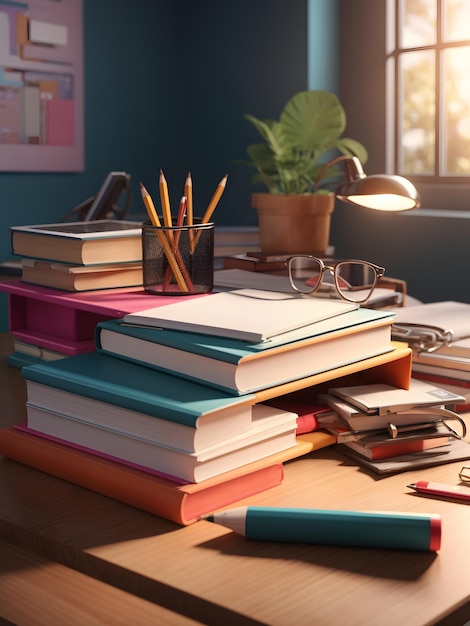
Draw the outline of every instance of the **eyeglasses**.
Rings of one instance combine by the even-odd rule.
[[[466,482],[469,483],[470,481],[470,467],[466,466],[463,466],[460,471],[459,473],[459,477],[462,482]]]
[[[345,300],[362,304],[368,301],[377,283],[384,274],[384,268],[365,261],[355,260],[340,261],[332,265],[327,265],[320,259],[309,255],[291,256],[286,262],[291,286],[297,292],[308,295],[313,294],[324,297],[334,297],[338,295]]]

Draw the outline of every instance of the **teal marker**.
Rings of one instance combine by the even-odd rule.
[[[439,551],[441,539],[441,517],[436,514],[424,514],[389,512],[362,512],[356,511],[258,507],[250,506],[237,508],[201,517],[202,519],[222,525],[251,540],[335,545],[345,546],[428,551]]]

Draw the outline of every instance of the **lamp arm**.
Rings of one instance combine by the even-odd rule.
[[[361,178],[365,177],[360,160],[356,157],[349,155],[344,155],[344,154],[336,157],[326,163],[319,171],[316,182],[313,189],[314,193],[317,190],[320,183],[325,172],[333,165],[339,162],[344,161],[349,161],[354,164],[355,171],[354,173],[357,178]],[[348,170],[347,172],[349,178],[351,175]]]

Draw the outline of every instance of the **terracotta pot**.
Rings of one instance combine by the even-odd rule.
[[[335,197],[333,193],[326,195],[289,195],[262,193],[253,193],[252,198],[252,206],[257,210],[258,218],[260,247],[262,252],[268,254],[322,254],[327,250],[329,243],[331,214],[334,209]]]

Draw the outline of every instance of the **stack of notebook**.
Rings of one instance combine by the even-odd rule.
[[[140,225],[135,222],[119,220],[97,220],[89,222],[81,222],[33,225],[12,227],[12,249],[14,254],[22,257],[22,280],[29,283],[70,291],[82,291],[143,285],[142,268],[141,231]]]
[[[306,429],[306,418],[300,424],[295,405],[261,402],[262,397],[273,398],[295,387],[301,390],[315,374],[366,360],[368,368],[373,358],[395,351],[390,339],[392,314],[359,308],[356,304],[249,290],[245,290],[174,301],[165,306],[125,315],[123,319],[99,322],[96,328],[96,351],[54,361],[34,364],[21,369],[27,386],[27,424],[0,432],[0,452],[9,457],[186,525],[198,516],[280,483],[283,475],[282,462],[336,441],[335,436],[317,430],[314,419]]]
[[[466,433],[465,422],[448,407],[464,401],[463,397],[424,381],[411,378],[410,389],[400,389],[383,383],[341,387],[331,387],[326,394],[319,394],[319,400],[331,409],[330,413],[325,413],[318,418],[322,428],[335,435],[341,451],[356,459],[360,463],[380,473],[402,471],[414,466],[438,464],[469,457],[468,444],[461,441]]]
[[[397,336],[409,341],[413,351],[413,373],[414,377],[433,382],[465,397],[465,402],[457,406],[458,411],[470,411],[470,304],[456,301],[443,301],[408,307],[396,311],[396,325],[394,331]]]

